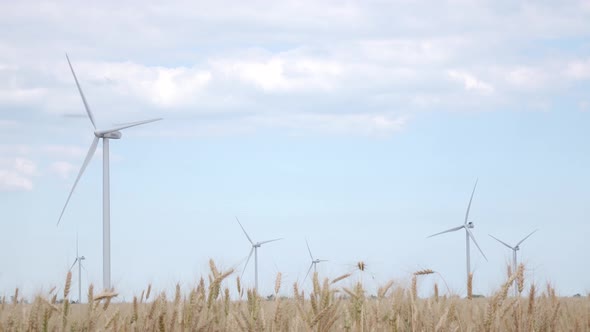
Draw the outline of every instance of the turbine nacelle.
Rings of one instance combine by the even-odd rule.
[[[466,225],[467,228],[469,228],[473,229],[474,227],[474,223],[472,222],[468,222]]]
[[[98,138],[116,139],[120,139],[122,137],[122,133],[119,131],[115,131],[109,132],[95,130],[94,135]]]

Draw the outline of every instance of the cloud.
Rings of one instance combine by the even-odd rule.
[[[47,89],[41,88],[10,88],[6,89],[0,89],[0,103],[26,103],[28,104],[39,100],[45,97],[47,93]]]
[[[206,70],[202,70],[196,67],[186,67],[182,66],[176,67],[149,66],[131,62],[110,62],[76,61],[73,65],[85,92],[92,91],[106,91],[110,94],[116,94],[127,97],[131,96],[148,102],[160,107],[173,107],[183,105],[194,101],[199,92],[208,85],[211,79],[211,73]],[[67,71],[60,74],[60,79],[66,82],[71,82],[72,78]]]
[[[513,86],[520,88],[527,89],[536,89],[544,86],[547,79],[547,74],[540,70],[532,67],[526,67],[523,66],[511,69],[507,72],[506,77],[507,81]]]
[[[567,66],[566,75],[574,79],[579,80],[585,80],[590,79],[590,59],[585,60],[578,60],[570,62]]]
[[[0,169],[0,191],[31,191],[33,188],[33,183],[31,179],[18,173],[18,172]]]
[[[229,79],[235,78],[243,82],[252,84],[268,92],[291,92],[317,90],[333,90],[339,77],[343,72],[343,67],[335,61],[324,60],[316,58],[301,56],[291,56],[282,54],[269,57],[268,59],[252,60],[216,60],[212,61],[213,65],[218,71]]]
[[[27,159],[21,158],[15,158],[14,161],[13,166],[16,171],[24,175],[29,176],[37,175],[37,167],[33,161]]]
[[[62,159],[66,159],[79,161],[85,156],[87,151],[75,145],[40,145],[18,144],[0,144],[0,187],[0,191],[29,191],[34,189],[35,178],[49,173],[54,174],[63,179],[67,179],[77,170],[73,163]]]
[[[376,137],[387,136],[399,131],[403,128],[408,118],[381,114],[329,114],[307,113],[299,113],[286,116],[282,115],[272,115],[255,117],[251,121],[268,128],[278,128],[289,129],[291,133],[296,135],[309,134],[347,135],[351,134]]]
[[[485,82],[466,72],[454,70],[449,70],[447,73],[450,79],[456,82],[462,83],[465,90],[470,91],[474,91],[486,95],[492,94],[494,91],[494,87],[490,84]]]
[[[83,158],[87,154],[87,150],[79,146],[69,145],[44,145],[40,147],[40,151],[49,156],[53,158],[60,158],[79,159]]]
[[[32,1],[0,2],[0,19],[16,33],[0,42],[0,105],[22,106],[24,117],[52,116],[66,112],[84,112],[63,53],[64,49],[68,51],[97,120],[117,122],[182,113],[201,119],[206,132],[245,132],[237,124],[246,114],[252,119],[274,119],[268,122],[298,124],[300,132],[324,128],[326,133],[343,132],[328,126],[314,126],[327,114],[353,136],[364,131],[344,124],[355,114],[368,129],[372,117],[413,119],[413,113],[425,110],[471,110],[485,98],[486,109],[493,110],[489,96],[503,103],[503,109],[519,109],[530,102],[524,92],[543,90],[543,97],[550,106],[561,97],[566,87],[585,92],[585,82],[590,76],[590,59],[578,59],[580,48],[590,36],[587,27],[590,16],[586,2],[550,3],[469,2],[455,1],[441,3],[375,2],[320,2],[304,0],[276,2],[256,1],[247,3],[174,1],[165,5],[132,1],[121,4],[107,0],[90,8],[61,2],[39,4]],[[249,132],[268,128],[262,120],[249,122]],[[18,29],[27,23],[38,35]],[[232,118],[217,122],[217,116]],[[556,43],[560,45],[559,52],[554,52]]]
[[[368,60],[389,63],[394,63],[400,65],[425,65],[430,66],[438,64],[442,64],[453,59],[456,55],[456,50],[462,47],[467,42],[461,38],[457,37],[455,38],[417,38],[413,39],[407,38],[395,38],[372,40],[363,40],[359,42],[360,51]]]
[[[31,148],[29,145],[25,144],[0,144],[0,153],[1,153],[5,156],[10,154],[25,155],[30,153],[31,152]],[[4,159],[0,158],[0,165],[2,164],[3,160]]]
[[[57,175],[61,178],[64,179],[68,179],[76,170],[76,166],[75,166],[71,163],[63,161],[52,162],[49,168],[51,172]]]
[[[29,191],[33,189],[33,183],[32,178],[38,174],[36,165],[33,161],[23,158],[18,157],[16,158],[4,158],[0,159],[0,191]]]
[[[243,115],[237,119],[232,118],[220,119],[214,122],[207,122],[195,121],[179,123],[174,126],[174,130],[160,130],[155,135],[162,137],[199,137],[232,136],[249,134],[263,130],[278,130],[290,136],[317,135],[353,135],[379,138],[389,136],[403,130],[408,121],[408,117],[391,114],[382,114],[378,113],[370,114],[357,113],[353,114],[309,113],[300,112],[284,114],[280,113],[248,114]]]

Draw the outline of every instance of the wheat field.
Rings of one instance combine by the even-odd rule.
[[[69,302],[72,273],[67,274],[63,292],[53,289],[47,294],[38,294],[30,304],[19,298],[18,288],[8,301],[3,296],[0,306],[0,331],[590,331],[590,297],[566,298],[557,296],[551,284],[539,288],[534,284],[526,285],[523,264],[488,298],[474,297],[471,293],[472,276],[468,279],[468,297],[439,295],[439,287],[435,283],[429,297],[417,297],[420,279],[435,272],[431,270],[422,270],[414,273],[409,287],[403,287],[391,281],[380,287],[376,294],[369,295],[361,282],[352,283],[352,287],[341,286],[352,275],[348,274],[332,279],[321,279],[316,272],[312,278],[314,288],[307,294],[296,284],[283,286],[280,272],[275,278],[274,295],[264,299],[251,289],[244,289],[232,270],[220,271],[211,260],[208,279],[201,278],[190,291],[183,293],[178,284],[173,298],[167,298],[165,293],[156,293],[150,285],[129,303],[115,303],[117,292],[95,293],[92,285],[88,288],[87,303],[77,304]],[[290,288],[290,297],[278,296],[284,286]],[[516,288],[518,296],[512,295],[511,286]],[[238,296],[230,296],[231,291]]]

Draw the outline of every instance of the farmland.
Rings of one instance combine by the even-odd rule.
[[[475,297],[469,292],[467,297],[443,294],[436,283],[428,297],[418,297],[420,280],[435,272],[430,270],[416,271],[407,288],[391,281],[381,286],[375,294],[369,294],[360,282],[351,282],[351,275],[347,274],[331,279],[314,274],[312,278],[313,288],[307,293],[301,290],[299,284],[283,285],[281,273],[277,274],[274,287],[275,296],[261,297],[253,289],[245,289],[233,270],[220,271],[212,260],[208,277],[199,280],[185,293],[178,284],[171,296],[156,291],[149,285],[129,303],[117,303],[116,291],[97,293],[91,285],[87,294],[87,303],[77,304],[70,302],[71,274],[67,274],[64,286],[37,296],[28,303],[19,298],[18,291],[10,298],[3,297],[0,309],[0,331],[87,331],[98,330],[121,331],[509,331],[590,331],[590,300],[589,296],[573,298],[559,297],[551,285],[536,285],[525,280],[524,264],[488,297]],[[519,296],[514,296],[511,286],[516,287]]]

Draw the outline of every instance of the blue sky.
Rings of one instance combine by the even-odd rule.
[[[223,266],[242,268],[250,247],[234,219],[237,215],[254,239],[286,238],[260,249],[261,293],[270,293],[277,270],[283,272],[287,284],[303,279],[310,262],[304,242],[307,237],[315,256],[331,260],[320,267],[321,274],[334,277],[351,270],[361,260],[369,266],[363,278],[369,288],[393,278],[403,284],[416,269],[430,268],[439,272],[453,291],[463,293],[465,269],[464,234],[457,232],[430,239],[426,236],[461,224],[473,184],[479,178],[471,212],[475,236],[490,261],[471,250],[476,292],[487,294],[502,281],[511,252],[489,237],[488,233],[513,244],[534,229],[540,230],[523,244],[520,258],[526,263],[529,280],[553,283],[564,296],[589,291],[586,262],[590,187],[587,125],[590,119],[590,5],[589,1],[549,2],[331,2],[299,1],[238,3],[176,2],[170,4],[102,2],[89,7],[67,2],[0,3],[0,196],[3,257],[0,272],[0,293],[10,294],[18,286],[28,295],[61,283],[75,256],[75,239],[78,232],[81,253],[87,257],[83,283],[102,284],[101,152],[100,148],[79,184],[59,227],[54,226],[93,136],[64,55],[67,50],[100,127],[160,116],[166,120],[124,131],[121,141],[111,141],[112,280],[126,299],[152,282],[159,290],[171,289],[176,282],[188,287],[207,272],[209,257]],[[252,285],[252,264],[243,278]]]

